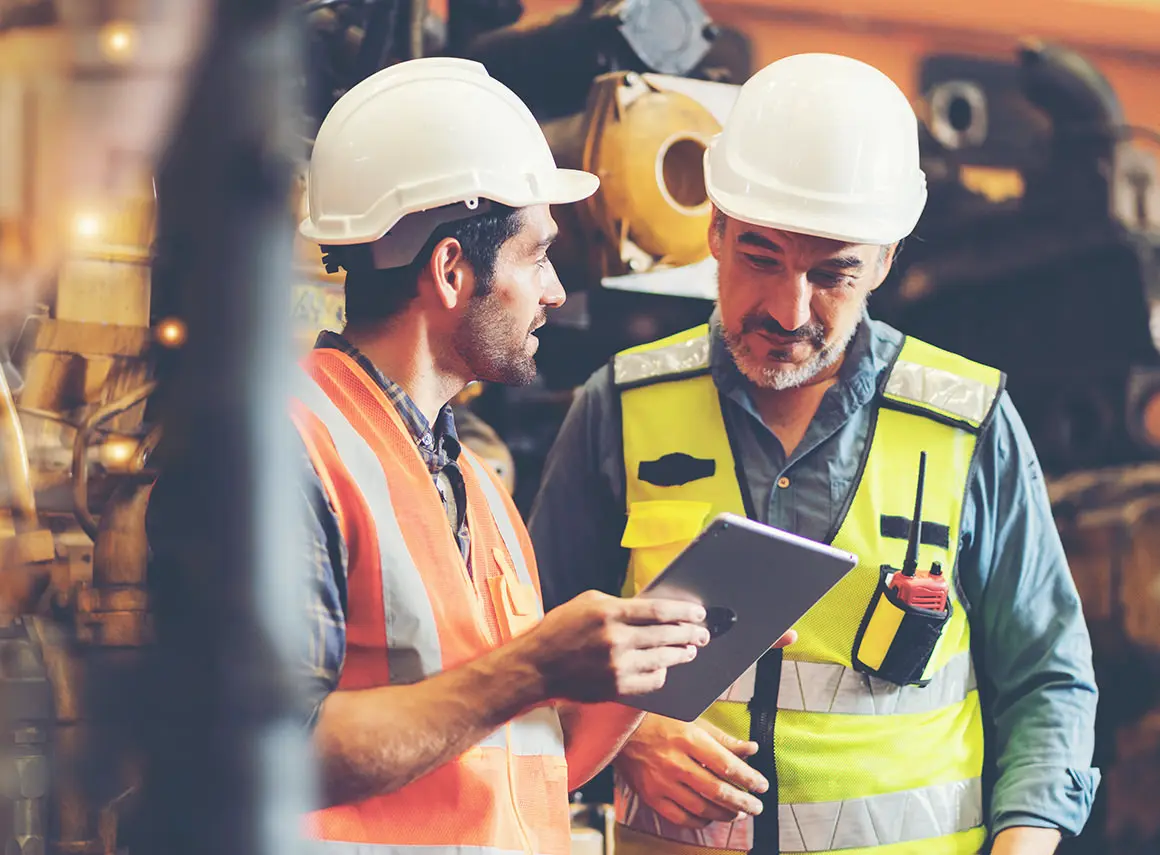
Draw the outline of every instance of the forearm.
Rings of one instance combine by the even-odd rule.
[[[564,734],[569,776],[569,790],[575,790],[589,781],[612,761],[641,722],[643,713],[617,703],[583,704],[564,702],[557,706]]]
[[[545,680],[528,654],[527,644],[516,641],[469,663],[416,684],[332,693],[323,704],[315,732],[315,745],[320,761],[324,798],[327,805],[352,802],[397,790],[457,757],[520,714],[546,700]]]
[[[997,835],[991,850],[992,855],[1052,855],[1056,850],[1061,839],[1061,833],[1056,829],[1023,826],[1007,828]]]
[[[983,445],[964,513],[973,529],[958,563],[968,608],[973,648],[984,710],[991,720],[988,760],[998,770],[991,797],[990,824],[993,833],[1028,827],[1057,829],[1066,836],[1079,834],[1087,820],[1099,779],[1098,770],[1091,768],[1098,694],[1094,679],[1090,641],[1081,604],[1055,524],[1042,474],[1024,427],[1006,397]]]

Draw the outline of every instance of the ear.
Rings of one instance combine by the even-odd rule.
[[[717,208],[713,206],[708,232],[708,241],[711,254],[714,259],[719,262],[724,243],[724,233],[726,226],[726,222],[724,214]]]
[[[474,283],[470,267],[465,258],[462,247],[457,239],[448,237],[437,243],[423,272],[429,276],[433,285],[432,293],[438,302],[446,309],[453,309],[464,304],[470,298]]]
[[[887,277],[891,269],[897,254],[899,243],[895,242],[879,250],[879,261],[870,291],[877,290]]]

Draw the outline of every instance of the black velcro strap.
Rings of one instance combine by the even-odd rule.
[[[774,743],[778,696],[783,657],[780,648],[766,651],[757,664],[754,695],[750,702],[751,726],[750,739],[759,745],[757,754],[749,759],[750,765],[767,779],[770,786],[765,794],[757,796],[763,803],[762,812],[754,818],[754,833],[752,853],[763,855],[777,855],[780,851],[780,835],[778,809],[778,786]]]
[[[905,517],[881,515],[880,520],[881,524],[880,531],[882,537],[903,540],[909,540],[911,527],[911,520]],[[949,547],[949,528],[945,525],[923,520],[921,534],[921,543],[945,549]]]

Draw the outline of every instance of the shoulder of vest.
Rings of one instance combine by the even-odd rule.
[[[650,343],[630,348],[617,354],[612,359],[612,376],[615,387],[622,390],[706,374],[710,369],[710,337],[708,323]]]
[[[882,404],[891,408],[913,412],[974,432],[983,432],[992,419],[1005,386],[1006,376],[1002,371],[907,336],[889,371],[882,389]]]

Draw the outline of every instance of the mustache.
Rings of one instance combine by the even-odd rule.
[[[532,324],[529,329],[529,334],[546,324],[547,318],[546,310],[541,306],[538,310],[535,316]]]
[[[749,313],[742,318],[741,327],[742,334],[750,334],[760,332],[788,339],[794,339],[808,341],[820,347],[825,343],[825,330],[821,324],[814,322],[808,323],[794,330],[787,330],[768,314],[760,313]]]

